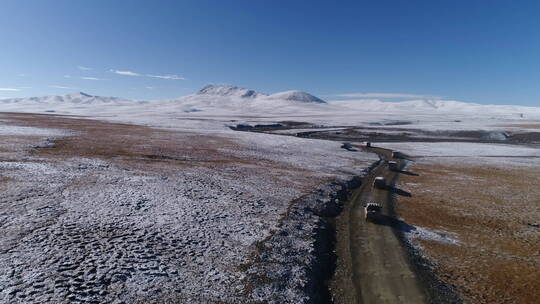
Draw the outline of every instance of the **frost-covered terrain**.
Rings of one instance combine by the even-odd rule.
[[[377,143],[383,147],[400,151],[412,156],[417,162],[422,164],[443,163],[449,163],[472,164],[476,165],[483,164],[502,167],[507,166],[536,167],[540,167],[540,149],[532,147],[516,145],[500,144],[470,143],[448,142],[431,143],[418,142],[414,143]]]
[[[251,90],[232,86],[216,86],[210,85],[191,95],[169,100],[136,101],[119,98],[94,96],[84,93],[79,93],[62,96],[51,96],[0,100],[0,111],[85,115],[119,121],[142,123],[167,127],[179,127],[189,129],[224,129],[228,125],[240,122],[260,122],[293,121],[306,122],[318,125],[334,126],[339,125],[352,126],[371,125],[375,124],[391,126],[396,122],[407,122],[409,128],[442,130],[498,129],[500,124],[525,124],[540,120],[540,108],[517,106],[485,105],[445,100],[418,100],[399,102],[388,102],[377,100],[367,100],[325,101],[308,93],[300,91],[287,91],[268,95]]]
[[[305,285],[313,285],[313,265],[318,238],[315,232],[323,226],[318,214],[304,211],[288,215],[291,210],[309,208],[315,210],[337,205],[338,191],[344,191],[347,182],[377,159],[370,154],[348,153],[337,143],[263,134],[234,133],[212,136],[208,134],[156,129],[139,126],[65,117],[12,114],[2,114],[0,154],[1,220],[3,233],[0,239],[0,301],[7,303],[179,303],[245,302],[277,299],[288,289],[287,302],[302,303],[310,298]],[[279,279],[252,283],[270,268]],[[273,251],[273,259],[255,255]],[[272,248],[281,248],[282,252],[274,252]],[[328,182],[341,181],[332,186]]]
[[[378,157],[371,153],[345,151],[337,141],[300,138],[289,135],[320,130],[340,132],[344,126],[383,127],[388,134],[400,132],[397,128],[432,130],[485,130],[523,132],[537,132],[540,109],[510,106],[489,106],[449,101],[411,101],[398,103],[377,101],[325,101],[308,93],[297,91],[266,94],[232,86],[207,86],[195,94],[171,100],[138,101],[80,93],[67,95],[0,100],[0,221],[3,233],[0,239],[0,302],[13,303],[236,303],[240,302],[311,303],[321,291],[326,269],[319,258],[323,251],[332,251],[323,236],[329,227],[324,217],[337,215],[345,193]],[[540,155],[536,146],[526,146],[464,143],[387,143],[383,147],[399,150],[422,159],[459,157],[494,162],[508,161],[525,165],[529,162],[538,162]],[[299,128],[279,131],[282,135],[230,130],[239,124],[255,124],[280,123]],[[432,231],[418,229],[419,237],[433,237]]]

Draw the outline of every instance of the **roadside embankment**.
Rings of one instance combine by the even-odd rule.
[[[331,297],[326,283],[332,276],[335,270],[336,258],[334,252],[336,236],[334,222],[335,217],[339,215],[349,195],[351,190],[360,186],[361,180],[374,167],[369,167],[358,175],[346,180],[340,180],[321,185],[315,191],[292,202],[287,212],[281,220],[277,230],[264,240],[256,244],[256,250],[249,263],[242,265],[247,274],[245,279],[246,291],[254,301],[259,301],[273,303],[331,303]]]

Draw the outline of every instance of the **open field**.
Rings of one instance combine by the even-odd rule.
[[[335,264],[333,218],[340,213],[342,201],[378,157],[359,149],[340,149],[342,139],[392,139],[392,130],[380,127],[381,134],[358,132],[341,133],[342,129],[326,130],[323,139],[226,130],[222,128],[202,129],[170,126],[166,129],[85,118],[53,115],[2,113],[0,117],[0,190],[5,194],[0,201],[0,225],[5,232],[0,240],[0,300],[24,303],[112,302],[141,303],[253,303],[274,301],[278,303],[326,303],[330,296],[324,282],[331,277]],[[410,169],[421,176],[405,171],[383,173],[393,181],[399,176],[401,182],[394,191],[360,191],[355,203],[346,208],[353,215],[344,235],[338,219],[338,239],[347,241],[337,245],[357,251],[356,257],[348,262],[338,256],[336,292],[356,284],[355,293],[342,293],[333,298],[345,304],[351,298],[394,302],[423,301],[433,296],[423,289],[394,232],[403,233],[419,252],[433,262],[435,275],[461,293],[468,303],[526,303],[538,300],[538,216],[539,153],[534,142],[526,145],[510,144],[535,139],[538,133],[529,132],[526,138],[511,138],[502,144],[498,138],[486,139],[483,143],[459,142],[461,135],[474,142],[490,132],[471,131],[422,133],[421,141],[443,136],[431,142],[399,142],[415,136],[398,129],[395,142],[377,143],[371,150],[384,158],[392,157],[392,150],[402,151],[418,160]],[[409,193],[413,197],[397,196],[399,214],[405,221],[391,219],[388,225],[363,225],[361,204],[366,200],[395,202],[393,193]],[[222,127],[222,120],[207,122]],[[348,281],[351,273],[356,273],[356,280]],[[385,289],[384,281],[396,281]],[[369,184],[371,174],[363,181]]]
[[[337,192],[345,190],[343,181],[353,177],[354,165],[358,171],[368,166],[375,158],[367,154],[345,154],[337,144],[323,146],[319,143],[290,137],[274,138],[268,135],[220,136],[61,116],[7,113],[1,115],[0,172],[0,224],[3,233],[0,237],[0,302],[11,303],[189,303],[258,302],[285,296],[279,291],[288,290],[287,299],[301,304],[314,293],[304,287],[318,280],[312,273],[316,263],[304,263],[320,254],[318,234],[322,226],[319,215],[298,210],[323,208],[338,201]],[[251,280],[268,269],[280,280]],[[274,248],[283,248],[273,253],[270,260],[265,256]]]
[[[509,127],[513,128],[532,129],[540,129],[540,124],[530,122],[532,123],[525,123],[517,124],[513,123],[501,125],[497,125],[497,127]]]
[[[466,302],[475,303],[540,303],[540,231],[537,225],[540,220],[540,166],[518,167],[495,165],[465,165],[457,159],[452,162],[432,160],[426,164],[421,161],[410,168],[421,176],[401,176],[401,185],[409,191],[413,193],[413,197],[400,197],[398,212],[407,224],[434,232],[443,238],[435,239],[415,237],[412,241],[421,247],[420,251],[432,261],[437,275],[444,281],[456,287],[462,294]]]

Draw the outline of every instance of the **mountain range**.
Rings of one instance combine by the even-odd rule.
[[[60,96],[50,96],[6,99],[0,100],[0,111],[43,112],[53,112],[77,114],[105,113],[109,111],[116,112],[129,108],[131,112],[141,111],[141,115],[150,106],[153,110],[162,109],[168,113],[183,113],[204,112],[208,114],[237,113],[246,114],[317,113],[329,115],[334,112],[356,112],[360,113],[373,112],[412,113],[430,114],[441,113],[458,113],[484,115],[521,115],[525,113],[529,116],[540,117],[540,108],[506,105],[484,105],[457,101],[441,100],[416,100],[397,102],[392,102],[377,100],[344,100],[328,102],[306,92],[293,90],[270,94],[260,93],[250,89],[227,85],[208,85],[194,94],[172,99],[148,101],[138,101],[115,97],[96,96],[82,92]]]

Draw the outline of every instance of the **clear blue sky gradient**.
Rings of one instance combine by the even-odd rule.
[[[12,88],[20,91],[0,90],[0,97],[30,96],[68,93],[80,90],[93,94],[143,99],[169,98],[190,94],[206,84],[233,84],[269,93],[292,89],[304,90],[327,99],[336,94],[380,92],[437,95],[448,99],[495,104],[515,104],[540,106],[540,1],[286,1],[159,1],[5,0],[0,3],[0,88]],[[133,71],[141,74],[182,76],[185,80],[177,80],[119,75],[109,70]],[[86,80],[79,77],[96,77],[104,80]],[[89,67],[93,70],[80,70],[77,66]],[[60,89],[52,86],[66,86],[74,89]]]

